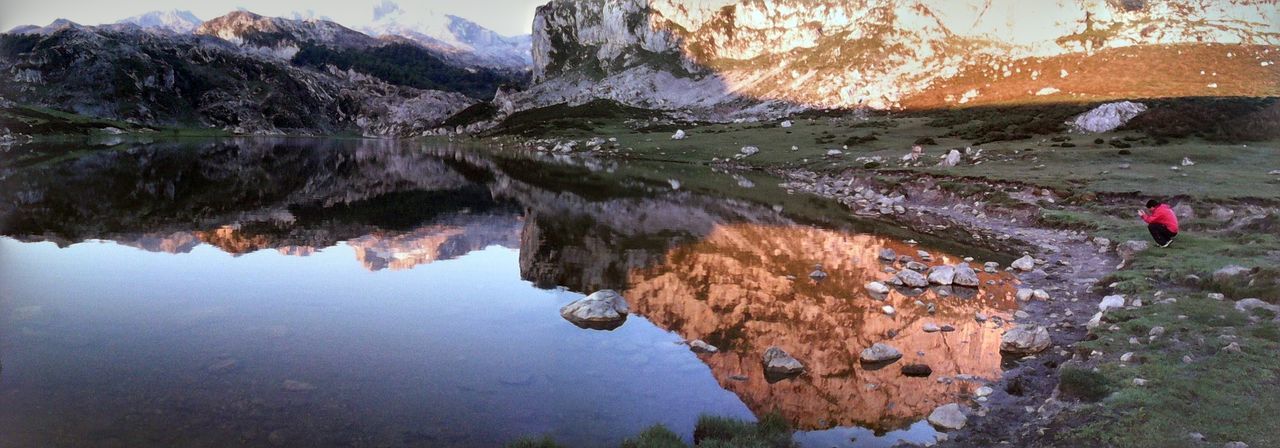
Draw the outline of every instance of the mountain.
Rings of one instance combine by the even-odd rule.
[[[531,53],[532,45],[531,35],[504,36],[463,18],[452,15],[439,14],[430,10],[413,10],[407,11],[395,2],[385,0],[374,8],[374,22],[362,29],[371,35],[392,39],[401,37],[440,52],[448,59],[460,64],[519,71],[527,71],[532,63]]]
[[[712,0],[694,3],[672,0],[554,0],[538,9],[533,26],[533,85],[526,91],[505,93],[494,103],[502,114],[560,103],[580,104],[604,98],[639,107],[687,112],[719,118],[780,114],[811,108],[856,108],[889,109],[947,107],[1007,101],[1088,101],[1108,98],[1225,95],[1257,96],[1280,95],[1274,49],[1280,42],[1280,12],[1270,0],[1221,2],[1057,0],[1032,4],[1015,0],[967,0],[941,3],[918,0]]]
[[[378,39],[330,21],[313,19],[297,20],[261,16],[247,11],[237,11],[205,22],[194,33],[201,35],[214,36],[235,44],[247,50],[302,66],[322,70],[329,66],[363,73],[392,84],[424,89],[458,92],[479,99],[490,99],[501,85],[521,82],[519,76],[493,69],[481,67],[468,67],[450,61],[452,55],[408,41],[397,39]]]
[[[321,134],[354,133],[369,136],[408,136],[425,134],[447,117],[475,102],[459,93],[397,85],[351,70],[332,67],[301,67],[218,38],[204,35],[159,34],[132,27],[89,27],[56,22],[48,27],[16,34],[0,34],[0,72],[6,79],[0,85],[0,96],[16,102],[43,106],[86,115],[152,125],[215,127],[243,134]],[[220,22],[210,21],[199,29],[208,29]],[[321,29],[305,29],[329,37]]]
[[[183,34],[193,32],[201,25],[202,21],[189,11],[169,10],[167,11],[154,11],[120,20],[116,24],[133,24],[145,29]]]

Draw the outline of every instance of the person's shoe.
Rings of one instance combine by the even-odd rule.
[[[1173,239],[1174,238],[1170,238],[1166,243],[1160,245],[1161,247],[1166,248],[1172,243]]]

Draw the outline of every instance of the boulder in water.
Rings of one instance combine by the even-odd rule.
[[[958,404],[952,403],[935,408],[927,418],[929,423],[938,428],[956,430],[963,428],[965,426],[967,419],[963,412]]]
[[[1015,269],[1022,271],[1030,271],[1034,269],[1035,263],[1034,259],[1030,255],[1026,255],[1011,263],[1010,266]]]
[[[895,278],[899,280],[904,285],[910,287],[923,288],[929,286],[929,280],[921,273],[911,270],[902,270],[895,273]]]
[[[886,294],[890,292],[890,288],[884,284],[880,282],[870,282],[865,285],[865,288],[869,293],[881,295]]]
[[[804,371],[804,365],[780,348],[776,347],[770,347],[764,352],[763,356],[766,373],[777,375],[789,375],[798,374]]]
[[[1031,324],[1022,324],[1007,331],[1002,335],[1000,348],[1002,352],[1018,355],[1028,355],[1040,352],[1048,348],[1052,342],[1047,329],[1043,326]]]
[[[936,266],[930,269],[927,280],[932,284],[943,285],[952,285],[955,275],[955,271],[953,267],[944,265]]]
[[[601,290],[581,299],[568,304],[561,308],[560,313],[563,318],[581,328],[611,330],[620,326],[624,323],[629,312],[629,308],[624,298],[614,290]]]
[[[877,343],[861,352],[860,358],[862,362],[871,363],[881,363],[893,361],[902,357],[902,352],[893,347],[883,343]]]
[[[953,284],[955,285],[971,287],[978,287],[980,283],[977,273],[966,263],[961,263],[955,266],[955,272],[953,280]]]

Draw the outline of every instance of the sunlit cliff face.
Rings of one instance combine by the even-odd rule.
[[[883,247],[914,256],[917,248],[873,236],[807,227],[735,224],[719,226],[700,241],[675,246],[659,263],[630,271],[624,295],[635,312],[689,340],[703,339],[722,349],[721,353],[700,355],[725,389],[733,391],[757,414],[778,410],[802,430],[851,425],[890,430],[916,422],[938,405],[957,401],[977,386],[960,380],[946,385],[937,379],[964,374],[993,379],[1001,373],[998,347],[1001,329],[975,321],[975,313],[1006,317],[1014,307],[1014,280],[1007,274],[979,274],[984,284],[978,290],[956,287],[945,297],[936,289],[916,294],[904,289],[894,290],[883,302],[868,295],[863,284],[888,277],[876,255]],[[808,372],[799,377],[770,384],[762,373],[762,351],[775,344],[805,364]],[[858,362],[859,352],[877,342],[885,342],[904,352],[903,360],[878,370],[867,369]],[[902,377],[900,366],[911,363],[929,364],[934,373],[930,378]],[[956,327],[954,332],[924,333],[920,326],[928,322]],[[818,283],[807,276],[820,263],[830,277]],[[930,265],[958,263],[957,258],[935,253]],[[936,304],[936,313],[931,315],[914,301]],[[895,316],[886,315],[880,308],[888,303],[898,309]],[[746,380],[731,379],[736,375],[746,376]]]
[[[558,0],[540,8],[534,22],[534,88],[514,96],[514,110],[554,102],[607,98],[638,106],[665,109],[711,109],[740,100],[774,102],[780,107],[867,107],[877,109],[928,107],[1047,98],[1067,101],[1185,96],[1274,96],[1280,67],[1273,65],[1280,40],[1280,11],[1272,1],[1186,2],[1171,0],[1052,0],[1048,1],[984,0],[933,2],[909,0]],[[1132,69],[1166,60],[1172,52],[1182,65],[1141,70]],[[1147,80],[1118,88],[1108,82],[1118,78]],[[1205,79],[1200,69],[1218,73],[1219,79]],[[1108,68],[1127,65],[1134,67],[1116,72]],[[960,94],[937,92],[956,88]]]
[[[373,271],[385,269],[393,270],[403,270],[441,260],[456,258],[472,251],[495,245],[513,248],[517,246],[521,227],[520,218],[515,215],[477,217],[474,221],[459,225],[428,225],[403,234],[380,232],[351,239],[345,243],[355,250],[357,258],[366,269]]]

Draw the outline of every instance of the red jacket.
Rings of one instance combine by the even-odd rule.
[[[1159,204],[1153,212],[1142,217],[1145,222],[1149,224],[1157,223],[1163,225],[1174,233],[1178,233],[1178,221],[1170,206],[1166,204]]]

